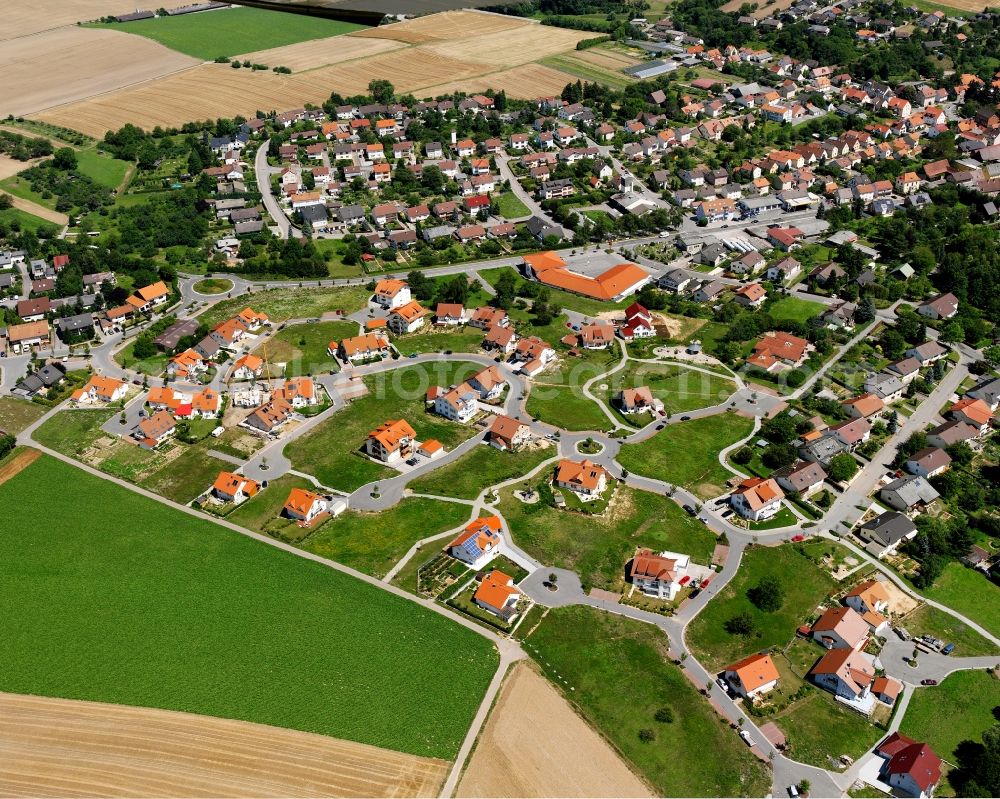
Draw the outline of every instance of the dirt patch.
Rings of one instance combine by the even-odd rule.
[[[680,339],[690,337],[708,321],[701,319],[681,319],[663,314],[653,312],[654,327],[660,337],[668,339]]]
[[[889,597],[888,603],[890,612],[899,616],[905,616],[917,608],[920,603],[915,599],[907,594],[890,580],[885,580],[880,583],[885,590]]]
[[[0,153],[0,180],[10,177],[35,165],[45,159],[37,159],[26,161],[20,161]],[[33,138],[33,134],[23,133],[28,136]],[[15,131],[21,134],[22,131]]]
[[[63,226],[68,223],[68,216],[64,214],[45,207],[34,202],[13,195],[9,195],[11,199],[13,207],[57,225]]]
[[[456,792],[457,797],[530,797],[553,796],[597,797],[647,797],[653,794],[606,742],[578,716],[556,689],[525,662],[516,664],[503,687]]]
[[[0,54],[0,65],[5,78],[0,84],[0,110],[5,114],[26,115],[56,106],[113,91],[195,66],[199,62],[148,39],[113,30],[66,27],[8,41]]]
[[[13,455],[6,463],[0,464],[0,485],[11,479],[26,468],[41,456],[41,452],[33,449],[22,449]]]
[[[157,797],[346,796],[393,797],[437,795],[449,763],[313,734],[250,723],[155,709],[0,693],[0,796],[134,796]]]

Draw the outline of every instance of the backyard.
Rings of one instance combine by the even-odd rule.
[[[679,669],[666,659],[667,639],[659,630],[646,624],[585,607],[551,609],[535,632],[525,642],[526,649],[541,664],[546,675],[565,692],[567,699],[613,744],[661,796],[763,796],[770,788],[770,773],[718,716]],[[663,707],[669,708],[671,722],[658,722],[653,716]],[[642,730],[650,730],[654,740],[644,741],[639,738]]]
[[[685,487],[701,498],[706,499],[724,494],[726,483],[734,475],[719,463],[718,456],[720,451],[750,434],[753,426],[749,418],[729,411],[710,416],[670,425],[642,443],[623,445],[618,457],[619,463],[631,472]]]
[[[6,587],[0,600],[0,690],[180,710],[320,733],[427,756],[453,759],[497,665],[496,652],[486,639],[434,613],[336,571],[271,548],[208,522],[182,513],[45,456],[0,487],[9,531],[34,529],[39,507],[45,505],[45,539],[28,535],[0,535]]]

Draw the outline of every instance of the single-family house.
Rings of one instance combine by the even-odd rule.
[[[221,471],[214,482],[210,493],[223,502],[232,502],[239,505],[247,499],[256,495],[261,489],[260,483],[242,475],[230,472]]]
[[[942,473],[948,469],[951,462],[951,458],[946,451],[938,447],[927,447],[912,455],[905,463],[906,470],[912,474],[924,477],[928,479]]]
[[[869,634],[869,626],[858,612],[847,606],[827,609],[813,625],[811,629],[812,638],[828,649],[850,649],[859,650],[865,645]]]
[[[876,747],[875,753],[884,760],[879,770],[879,777],[891,786],[895,795],[925,799],[932,795],[942,776],[942,760],[931,748],[928,744],[918,742],[895,731]]]
[[[491,446],[502,451],[515,451],[532,439],[530,426],[514,418],[498,413],[493,419],[492,423],[487,435],[487,440]]]
[[[384,309],[390,310],[404,306],[411,302],[411,294],[409,286],[406,281],[395,279],[385,279],[377,282],[372,300]]]
[[[392,463],[412,457],[415,447],[415,430],[403,419],[387,421],[369,433],[365,446],[365,451],[369,456],[386,463]]]
[[[470,421],[479,411],[478,401],[479,397],[479,392],[472,388],[467,381],[440,394],[436,397],[434,404],[434,411],[445,418],[463,423]]]
[[[909,513],[921,510],[939,498],[939,494],[930,484],[924,476],[904,476],[892,481],[880,490],[879,496],[882,501],[890,507],[902,513]]]
[[[522,593],[514,585],[513,578],[499,570],[494,570],[483,578],[473,595],[473,602],[487,611],[497,616],[507,623],[511,621],[517,616],[516,607]]]
[[[770,655],[766,653],[756,653],[725,667],[723,671],[723,677],[736,694],[746,699],[753,700],[771,691],[777,686],[780,675]]]
[[[317,493],[301,488],[293,488],[289,494],[283,507],[284,515],[306,525],[310,525],[320,516],[328,512],[330,503],[328,498]]]
[[[554,480],[554,484],[559,488],[564,488],[574,492],[582,501],[591,501],[599,499],[607,488],[610,476],[604,468],[586,459],[578,461],[563,458],[557,465]]]
[[[870,656],[851,648],[835,648],[828,652],[814,665],[809,674],[814,683],[830,691],[835,695],[853,703],[862,701],[868,696],[875,678],[875,669]],[[868,627],[862,623],[866,631]]]
[[[753,477],[743,480],[730,497],[730,504],[743,517],[753,522],[761,521],[771,518],[780,510],[784,494],[776,480],[772,478]]]
[[[646,595],[673,602],[683,585],[691,579],[685,580],[687,569],[689,565],[689,556],[671,552],[662,552],[657,554],[648,549],[638,549],[627,567],[628,577],[633,586]]]
[[[827,473],[819,463],[812,461],[800,460],[788,466],[775,471],[772,475],[777,481],[779,486],[786,492],[795,493],[803,497],[807,497],[821,489],[827,477]]]
[[[477,570],[484,566],[498,554],[503,543],[503,530],[501,521],[496,515],[478,518],[469,523],[459,535],[449,543],[446,549],[448,554]]]
[[[881,514],[863,525],[855,531],[856,536],[866,543],[866,549],[874,555],[880,558],[896,552],[901,542],[909,540],[916,536],[917,529],[914,523],[905,515],[896,511],[889,511]]]
[[[416,301],[412,300],[402,305],[395,306],[391,309],[388,318],[388,325],[391,330],[398,335],[402,335],[406,333],[411,333],[422,327],[429,312]]]

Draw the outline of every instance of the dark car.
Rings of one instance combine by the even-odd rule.
[[[690,505],[684,505],[683,507],[684,511],[688,513],[689,515],[693,516],[696,514],[696,510]]]
[[[926,678],[926,679],[921,680],[921,685],[928,686],[934,686],[938,685],[938,681],[935,679]]]
[[[950,643],[941,648],[941,653],[945,655],[949,655],[955,650],[955,644]]]
[[[692,418],[688,415],[685,415],[681,417],[681,421],[688,421]]]
[[[656,428],[657,430],[661,430],[665,428],[666,424],[664,423],[660,423],[662,424],[658,424]]]

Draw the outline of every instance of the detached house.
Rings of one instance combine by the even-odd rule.
[[[331,342],[328,348],[328,354],[336,354],[341,360],[353,363],[362,363],[372,360],[387,357],[390,353],[390,345],[387,337],[382,332],[372,332],[344,339],[340,342]]]
[[[587,459],[580,461],[575,461],[568,459],[563,459],[557,464],[554,482],[557,487],[567,489],[573,492],[583,501],[591,501],[599,499],[607,488],[609,475],[606,470]]]
[[[249,498],[256,495],[262,489],[258,482],[239,474],[222,471],[218,476],[213,484],[211,493],[222,502],[232,502],[236,504],[240,504]]]
[[[957,297],[952,292],[939,295],[917,307],[917,313],[928,318],[935,319],[950,319],[956,315],[958,311],[959,302]]]
[[[889,607],[889,596],[882,583],[876,580],[868,580],[859,584],[846,594],[843,600],[844,604],[860,615],[875,634],[887,623],[886,615]]]
[[[877,746],[874,752],[885,760],[879,771],[880,777],[892,787],[896,795],[912,797],[923,799],[932,795],[942,776],[942,761],[926,743],[919,743],[895,731]]]
[[[148,418],[140,420],[134,435],[144,448],[151,449],[159,445],[176,432],[176,423],[171,413],[165,410],[160,410]]]
[[[393,307],[388,318],[388,325],[391,330],[398,335],[402,335],[406,333],[412,333],[424,325],[425,319],[430,313],[416,301],[410,301],[405,304]]]
[[[369,433],[365,446],[365,451],[369,456],[386,463],[392,463],[407,459],[412,456],[415,446],[415,431],[404,419],[388,421]]]
[[[803,497],[807,497],[821,489],[828,475],[819,462],[800,460],[773,473],[773,477],[777,480],[778,484],[784,491],[797,494]]]
[[[866,644],[869,633],[869,626],[862,617],[850,607],[839,607],[826,610],[823,614],[811,627],[812,638],[828,649],[849,649],[860,650]]]
[[[830,650],[813,667],[809,674],[816,684],[852,703],[863,702],[869,694],[875,678],[875,669],[870,657],[864,653],[848,648]]]
[[[744,698],[753,700],[774,689],[777,685],[780,675],[769,654],[757,653],[725,667],[723,676],[736,694]]]
[[[466,423],[472,419],[479,411],[478,399],[480,393],[472,388],[467,381],[460,385],[452,388],[448,391],[440,394],[435,398],[434,405],[435,412],[444,417],[451,420]]]
[[[513,578],[498,570],[494,570],[489,574],[485,576],[473,595],[473,602],[487,611],[497,616],[507,623],[511,621],[517,616],[516,607],[517,603],[521,596],[521,591],[514,586]]]
[[[906,470],[912,474],[924,477],[928,479],[942,473],[948,469],[951,462],[951,458],[946,451],[937,447],[926,447],[913,455],[907,460],[905,466]]]
[[[487,436],[490,445],[502,451],[515,451],[532,439],[531,428],[517,419],[504,415],[498,414],[494,418]]]
[[[98,375],[92,375],[84,386],[74,392],[70,398],[73,403],[82,405],[113,402],[123,399],[127,392],[128,384],[123,381]]]
[[[483,401],[489,401],[497,399],[503,392],[507,385],[507,381],[500,372],[498,366],[489,366],[468,379],[468,384],[479,393],[479,399]]]
[[[646,595],[670,601],[674,600],[682,587],[690,579],[685,579],[689,561],[689,556],[671,552],[654,553],[648,549],[639,549],[635,554],[628,568],[629,577],[632,584]]]
[[[866,549],[874,555],[880,558],[896,552],[901,542],[909,540],[916,536],[917,528],[909,518],[901,513],[894,511],[890,511],[882,514],[861,526],[856,532],[857,536],[866,543]]]
[[[301,488],[293,488],[289,494],[282,511],[287,517],[298,521],[307,526],[311,524],[320,516],[328,512],[330,503],[326,497]]]
[[[733,492],[730,498],[730,505],[743,517],[753,522],[761,521],[771,518],[780,510],[784,494],[774,478],[763,479],[756,476],[742,481],[737,490]]]
[[[473,520],[465,528],[446,548],[448,554],[478,570],[484,566],[498,554],[503,542],[503,532],[501,520],[496,515]]]
[[[646,412],[655,413],[663,408],[663,402],[653,397],[651,390],[647,387],[643,387],[623,389],[615,395],[615,404],[622,413],[629,414]]]
[[[408,284],[404,281],[396,279],[386,279],[377,282],[372,300],[382,308],[390,310],[406,305],[411,302],[411,293]]]

